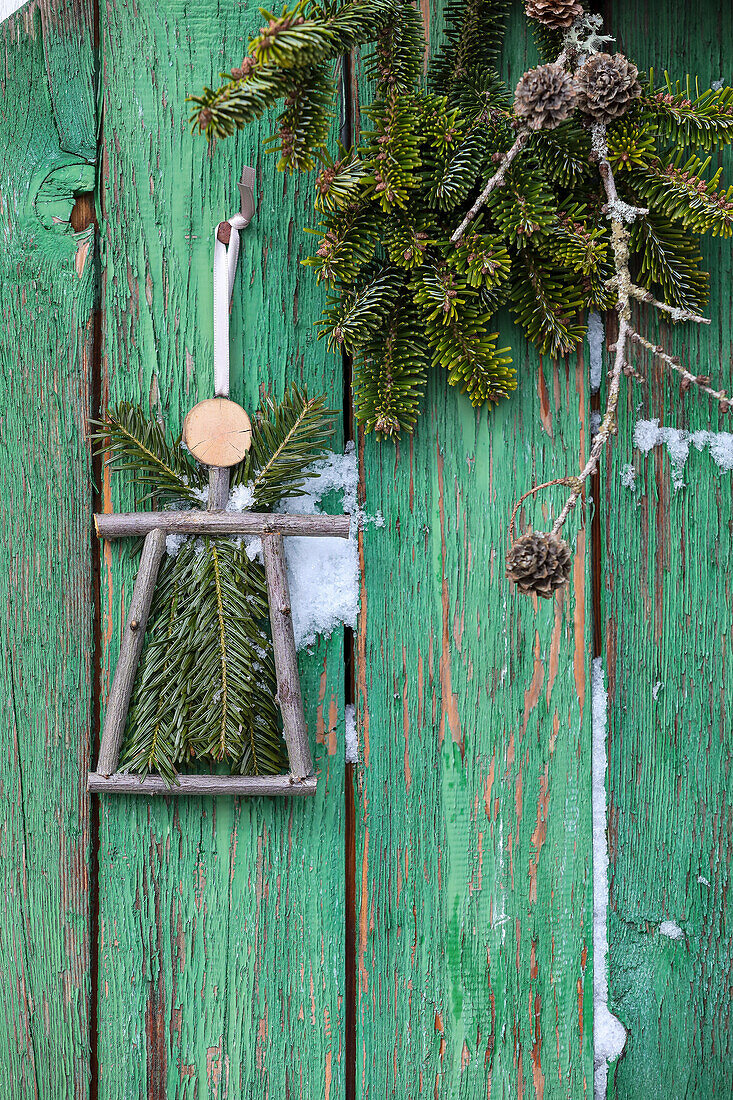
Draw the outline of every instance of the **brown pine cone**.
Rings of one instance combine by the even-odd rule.
[[[547,64],[526,72],[520,80],[515,91],[515,113],[530,130],[553,129],[570,116],[576,104],[576,89],[572,76],[561,65]]]
[[[563,586],[569,578],[571,565],[571,552],[567,543],[561,537],[545,532],[532,532],[522,536],[514,542],[509,551],[506,561],[506,574],[509,579],[515,582],[523,593],[537,595],[543,598],[550,598],[555,590]]]
[[[637,67],[621,54],[610,55],[601,53],[592,56],[577,72],[578,98],[577,105],[582,112],[596,121],[605,125],[621,117],[633,102],[641,93]]]
[[[529,18],[534,19],[553,29],[568,29],[583,11],[582,3],[577,0],[526,0],[526,13]]]

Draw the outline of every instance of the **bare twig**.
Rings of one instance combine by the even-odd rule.
[[[466,229],[485,204],[492,191],[504,184],[506,173],[509,167],[526,143],[530,135],[530,131],[526,129],[520,130],[512,147],[502,156],[499,167],[496,172],[490,179],[481,193],[467,213],[463,220],[451,237],[451,241],[455,246],[459,243]]]
[[[675,307],[655,299],[651,292],[632,283],[629,289],[632,297],[642,302],[648,303],[657,309],[670,315],[674,322],[691,322],[707,325],[711,324],[711,320],[700,315],[680,307]]]
[[[709,385],[711,377],[704,375],[694,375],[685,369],[678,358],[667,353],[661,345],[655,345],[636,331],[632,331],[629,335],[631,340],[647,349],[658,359],[663,362],[673,370],[680,374],[682,378],[682,385],[685,390],[694,385],[714,399],[718,401],[723,412],[729,411],[731,402],[725,390],[715,390]]]

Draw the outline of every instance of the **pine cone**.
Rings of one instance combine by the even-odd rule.
[[[583,11],[582,3],[577,0],[526,0],[526,13],[529,18],[537,20],[544,25],[553,29],[568,29]]]
[[[576,104],[576,89],[572,76],[561,65],[547,64],[526,72],[520,80],[515,91],[515,112],[530,130],[553,129],[570,116]]]
[[[506,561],[506,574],[510,580],[514,581],[523,593],[534,594],[544,598],[550,598],[555,590],[563,586],[569,578],[571,563],[571,553],[568,544],[558,536],[544,532],[529,532],[515,541],[509,551]]]
[[[578,106],[582,112],[596,121],[605,125],[622,116],[635,98],[639,97],[641,93],[637,67],[621,54],[610,55],[601,53],[592,56],[577,72],[578,96]]]

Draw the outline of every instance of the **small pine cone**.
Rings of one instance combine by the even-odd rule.
[[[601,53],[592,56],[577,72],[578,94],[578,106],[581,111],[596,121],[605,125],[621,117],[627,110],[631,104],[641,93],[637,67],[621,54],[610,55]]]
[[[518,83],[515,93],[515,112],[530,130],[553,129],[570,116],[576,104],[576,88],[572,77],[561,65],[547,64],[526,72]]]
[[[577,0],[526,0],[526,13],[529,18],[534,19],[548,27],[557,30],[569,28],[575,20],[583,11],[582,3]]]
[[[569,578],[571,565],[571,553],[568,544],[559,536],[544,532],[529,532],[515,541],[508,553],[506,561],[506,574],[510,580],[514,581],[523,593],[534,594],[544,598],[550,598],[555,590],[563,586]]]

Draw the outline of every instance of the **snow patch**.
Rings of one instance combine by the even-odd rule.
[[[723,471],[733,470],[733,434],[724,432],[712,432],[704,430],[692,432],[681,429],[660,426],[658,417],[650,420],[638,420],[634,432],[634,443],[643,453],[647,453],[655,446],[666,445],[671,460],[672,478],[675,490],[684,486],[683,475],[691,445],[701,452],[707,446],[715,464]]]
[[[605,335],[602,317],[596,312],[591,312],[588,319],[587,340],[589,346],[590,364],[590,376],[591,392],[596,393],[600,389],[602,377],[602,360]]]
[[[318,635],[329,636],[340,625],[355,627],[359,606],[359,561],[357,540],[359,527],[369,522],[384,526],[382,517],[365,517],[359,508],[357,499],[358,469],[355,447],[353,442],[347,444],[344,454],[330,454],[310,468],[314,474],[305,485],[303,495],[282,502],[281,510],[290,513],[321,514],[321,502],[328,493],[336,491],[343,493],[343,512],[352,516],[349,539],[297,537],[285,539],[285,548],[296,646],[299,650],[312,647]]]
[[[236,486],[231,489],[229,499],[226,506],[226,511],[241,513],[251,509],[254,503],[254,492],[252,483],[242,484]]]
[[[593,830],[593,956],[594,960],[593,981],[594,1013],[593,1035],[594,1045],[594,1100],[605,1100],[607,1093],[608,1064],[619,1057],[626,1043],[626,1029],[608,1008],[608,958],[607,914],[609,901],[606,790],[607,762],[606,740],[607,720],[607,697],[601,658],[595,658],[592,663],[592,804]]]
[[[347,763],[358,763],[358,740],[356,722],[356,709],[354,704],[346,704],[344,718],[345,726],[345,759]]]
[[[711,82],[711,89],[714,91],[720,91],[724,87],[725,83],[724,77]]]
[[[660,923],[658,931],[659,931],[660,935],[676,940],[683,938],[684,934],[683,929],[673,921],[668,920]]]
[[[171,533],[166,536],[166,554],[175,558],[183,545],[187,540],[187,536],[183,534],[179,534]]]
[[[622,486],[632,491],[635,489],[636,479],[636,470],[632,464],[625,464],[621,471],[621,482]]]
[[[656,701],[658,698],[660,692],[664,685],[662,681],[657,681],[654,686],[652,690],[653,699]]]
[[[698,875],[697,880],[698,884],[704,885],[708,888],[711,888],[711,882],[701,875]]]

